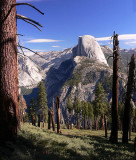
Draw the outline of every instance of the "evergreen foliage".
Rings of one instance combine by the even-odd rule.
[[[70,98],[68,98],[68,102],[67,107],[69,113],[71,113],[72,109],[73,109],[73,105],[72,102]]]
[[[30,120],[33,114],[36,118],[36,116],[37,112],[35,99],[32,97],[30,103],[30,105],[28,111],[29,118]]]
[[[44,117],[43,121],[47,121],[48,112],[47,99],[46,91],[45,86],[43,81],[42,80],[39,84],[39,91],[37,103],[38,107],[38,111],[41,110],[42,110],[43,116]]]
[[[108,106],[106,101],[104,89],[101,84],[102,83],[98,83],[96,87],[95,94],[95,99],[93,103],[94,105],[94,113],[96,117],[97,115],[97,117],[102,114],[104,114],[108,112]]]

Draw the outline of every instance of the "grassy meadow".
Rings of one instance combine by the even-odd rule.
[[[4,146],[0,148],[0,160],[131,160],[135,159],[135,155],[133,142],[136,135],[136,133],[132,133],[132,140],[128,142],[130,143],[128,144],[122,144],[121,142],[121,138],[122,136],[120,131],[119,133],[119,142],[117,145],[109,143],[108,138],[107,139],[104,136],[104,131],[101,130],[97,131],[86,130],[70,129],[69,130],[64,127],[66,126],[62,126],[62,134],[60,135],[53,131],[46,128],[40,128],[30,125],[32,124],[25,123],[25,124],[21,126],[21,129],[18,134],[18,139],[17,137],[16,143],[7,142],[6,147],[4,147]],[[110,133],[109,131],[108,133],[108,137],[109,137]]]

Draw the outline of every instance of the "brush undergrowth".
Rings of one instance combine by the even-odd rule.
[[[99,131],[82,130],[74,129],[60,129],[62,130],[62,134],[60,135],[55,132],[55,134],[53,131],[41,128],[35,127],[31,125],[27,124],[22,125],[22,126],[17,139],[16,143],[7,142],[7,143],[4,148],[4,146],[0,148],[0,160],[46,160],[44,159],[51,160],[69,160],[67,159],[74,160],[130,160],[135,159],[135,154],[133,145],[133,141],[136,134],[132,132],[132,140],[128,142],[130,143],[128,144],[122,144],[121,142],[121,138],[122,136],[120,131],[119,133],[119,142],[117,145],[109,143],[108,139],[104,139],[104,131],[99,130]],[[110,134],[110,132],[108,132],[108,137]]]

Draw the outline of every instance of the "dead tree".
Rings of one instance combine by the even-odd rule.
[[[113,143],[117,143],[118,141],[118,100],[119,88],[118,77],[119,61],[119,47],[118,34],[116,34],[116,36],[114,31],[113,40],[113,80],[112,84],[113,82],[112,89],[112,105],[111,109],[112,121],[111,129],[110,142]]]
[[[38,114],[38,127],[40,127],[40,114]]]
[[[107,118],[105,114],[104,117],[104,124],[105,128],[104,126],[105,130],[105,138],[107,138]]]
[[[60,126],[60,105],[59,98],[56,94],[56,103],[57,117],[57,133],[61,133]]]
[[[48,129],[50,129],[51,123],[51,113],[49,109],[48,114]]]
[[[16,0],[1,0],[0,3],[0,104],[1,102],[0,109],[0,141],[4,141],[6,140],[13,139],[13,137],[17,135],[17,128],[19,124],[18,115],[18,111],[19,105],[18,100],[19,102],[18,83],[18,74],[17,65],[18,65],[17,61],[17,57],[16,36],[17,32],[16,17],[16,8],[13,8],[9,15],[5,21],[5,16],[6,16],[12,4],[16,3]]]
[[[55,131],[55,119],[53,110],[50,111],[51,115],[52,127],[53,131]]]
[[[134,87],[134,80],[135,64],[135,58],[134,53],[131,58],[131,61],[129,65],[129,72],[127,86],[127,90],[125,100],[124,116],[123,119],[123,133],[122,142],[124,143],[128,143],[128,135],[130,120],[130,106],[131,108],[130,103],[131,100]]]

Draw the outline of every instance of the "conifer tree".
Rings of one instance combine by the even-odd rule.
[[[68,114],[68,130],[69,128],[69,127],[71,119],[71,112],[73,108],[73,106],[72,102],[70,98],[68,98],[68,102],[67,107],[69,116]]]
[[[93,105],[89,102],[87,102],[88,106],[88,119],[89,123],[88,121],[89,127],[91,130],[92,128],[92,121],[94,117],[93,110]]]
[[[48,117],[48,113],[47,98],[45,86],[43,81],[42,80],[39,84],[39,88],[38,101],[37,100],[38,104],[37,102],[38,106],[38,110],[42,110],[43,118],[43,128],[44,126],[44,122],[46,122]]]
[[[104,112],[106,108],[106,100],[105,96],[104,89],[101,84],[102,83],[98,83],[95,90],[95,99],[93,103],[94,105],[94,114],[96,122],[96,131],[98,128],[98,117],[102,115]]]
[[[25,113],[25,111],[27,108],[26,102],[22,94],[20,96],[19,103],[20,117],[20,121],[24,123]]]
[[[75,114],[77,121],[77,127],[79,130],[80,126],[80,120],[79,115],[81,111],[81,103],[79,99],[77,98],[75,102],[74,101],[74,106]]]
[[[36,106],[35,99],[32,97],[30,102],[29,111],[30,109],[29,113],[30,111],[29,118],[31,117],[32,121],[32,125],[35,125],[36,117]]]
[[[82,114],[84,121],[84,129],[87,129],[87,125],[88,113],[88,103],[83,101],[81,103]]]

